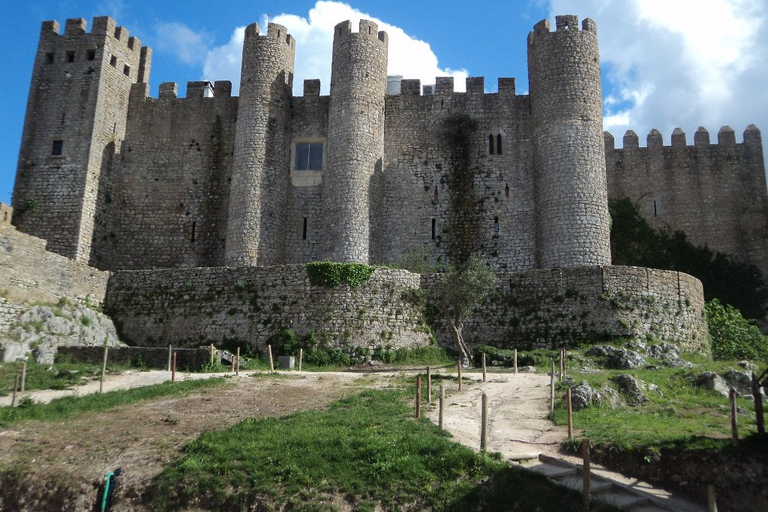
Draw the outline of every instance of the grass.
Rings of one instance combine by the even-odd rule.
[[[57,390],[67,389],[84,384],[91,380],[98,380],[101,375],[101,366],[87,363],[70,363],[65,361],[52,364],[40,364],[33,362],[27,363],[25,390],[29,391],[50,389]],[[22,372],[22,362],[0,363],[0,396],[5,396],[11,393],[16,373]],[[128,366],[108,363],[107,368],[107,373],[112,375],[119,374],[126,370]]]
[[[501,510],[524,510],[561,511],[580,510],[581,495],[557,488],[542,477],[511,468],[496,455],[479,454],[450,440],[429,421],[412,419],[405,392],[400,390],[367,390],[356,395],[334,402],[326,411],[306,411],[279,418],[247,419],[227,430],[206,433],[185,448],[183,456],[165,468],[154,482],[155,507],[159,510],[178,510],[192,506],[220,510],[252,510],[257,503],[260,509],[336,510],[332,500],[344,500],[356,511],[416,509],[442,511]]]
[[[13,422],[32,420],[52,422],[66,420],[89,413],[104,411],[122,405],[167,396],[178,396],[191,392],[221,385],[225,382],[225,378],[210,378],[212,379],[192,380],[173,383],[167,382],[162,384],[126,390],[81,396],[59,398],[46,404],[26,402],[23,407],[6,407],[0,408],[0,426]]]

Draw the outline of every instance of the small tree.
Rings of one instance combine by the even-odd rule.
[[[446,320],[456,347],[462,359],[462,364],[466,366],[471,358],[472,354],[463,337],[463,322],[473,309],[483,301],[497,280],[495,273],[487,264],[481,255],[475,253],[470,256],[466,262],[448,268],[444,276],[444,280],[435,292],[434,301]]]

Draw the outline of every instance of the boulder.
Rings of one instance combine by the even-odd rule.
[[[624,396],[629,405],[642,405],[650,400],[643,394],[641,384],[634,376],[627,374],[622,374],[611,378],[612,382],[616,383],[619,388],[620,393]]]
[[[714,372],[708,371],[698,376],[695,384],[706,389],[712,390],[726,397],[729,397],[730,386],[721,376]]]
[[[693,366],[692,364],[680,358],[680,350],[678,346],[664,342],[663,343],[652,345],[648,349],[648,355],[653,358],[660,359],[664,365],[668,367],[689,368]]]
[[[612,369],[633,369],[638,368],[646,364],[646,360],[637,352],[623,348],[619,348],[608,346],[595,346],[586,351],[585,355],[595,357],[601,358],[605,367]]]
[[[595,391],[586,381],[582,381],[571,389],[571,393],[572,407],[574,411],[578,411],[588,407],[591,405],[596,395]]]

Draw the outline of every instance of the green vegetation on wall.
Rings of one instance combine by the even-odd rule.
[[[743,317],[739,310],[726,304],[722,304],[718,299],[714,299],[706,304],[707,323],[711,340],[713,358],[722,360],[745,359],[758,361],[763,360],[768,360],[768,338],[761,333],[758,327]]]
[[[374,266],[357,263],[341,263],[326,261],[320,261],[316,262],[310,262],[305,265],[310,282],[314,286],[323,286],[334,289],[341,284],[347,284],[355,288],[372,277],[375,270]]]

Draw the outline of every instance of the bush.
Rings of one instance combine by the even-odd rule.
[[[319,261],[317,262],[311,262],[306,264],[306,269],[310,282],[314,286],[324,286],[334,289],[343,283],[347,284],[352,287],[356,287],[368,280],[372,277],[376,267],[363,264],[355,263],[341,263],[325,261]]]
[[[742,316],[739,310],[729,305],[720,303],[716,298],[706,304],[707,323],[711,340],[712,354],[714,358],[722,360],[737,359],[764,360],[768,359],[768,338],[761,333],[757,326]]]

